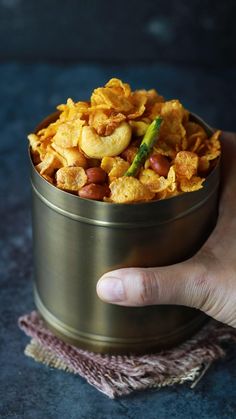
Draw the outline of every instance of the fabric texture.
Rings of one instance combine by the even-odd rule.
[[[80,349],[64,342],[53,334],[47,327],[38,313],[34,311],[19,318],[19,327],[32,339],[25,349],[25,354],[46,365],[79,375],[87,380],[87,382],[111,398],[127,395],[134,391],[167,386],[189,382],[193,388],[214,361],[225,355],[224,342],[236,342],[236,330],[232,328],[212,320],[198,332],[195,336],[174,348],[153,354],[139,355],[118,355],[98,354]]]

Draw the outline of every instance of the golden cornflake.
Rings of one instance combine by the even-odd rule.
[[[143,136],[144,136],[149,125],[149,123],[142,121],[137,121],[131,120],[130,122],[129,120],[130,127],[131,125],[133,135],[138,137]]]
[[[64,168],[59,169],[56,174],[56,180],[57,186],[58,188],[70,191],[76,191],[76,192],[80,189],[86,184],[87,180],[87,176],[85,170],[81,167],[62,167]]]
[[[203,185],[202,185],[205,179],[197,176],[193,176],[191,179],[183,178],[180,182],[180,190],[183,192],[191,192],[196,191],[202,188]]]
[[[162,141],[164,138],[167,145],[174,146],[177,144],[180,144],[182,140],[186,133],[185,129],[182,123],[184,115],[184,108],[178,100],[173,100],[165,102],[162,106],[160,115],[163,119],[163,123],[160,130],[160,138]]]
[[[114,113],[109,115],[109,112],[101,109],[97,109],[90,112],[89,121],[89,125],[93,127],[99,135],[103,136],[110,135],[111,135],[116,128],[120,125],[120,123],[126,119],[125,115],[121,113],[116,114]]]
[[[133,177],[120,177],[112,182],[110,185],[111,195],[109,199],[111,202],[118,203],[131,203],[151,200],[155,195],[149,188],[144,185],[137,179]]]
[[[101,168],[108,174],[110,182],[111,181],[112,181],[116,178],[123,176],[128,169],[130,165],[128,162],[123,159],[119,157],[104,157],[101,162]]]
[[[61,162],[55,154],[50,151],[46,153],[46,154],[42,161],[37,165],[36,166],[37,171],[42,175],[44,174],[47,175],[51,176],[56,169],[58,169],[62,167],[62,163]]]
[[[53,138],[53,142],[60,147],[69,148],[78,146],[79,141],[82,133],[82,128],[84,124],[84,121],[77,119],[79,120],[64,122],[60,125],[59,126],[55,135]]]
[[[180,178],[192,179],[190,178],[197,173],[198,163],[198,158],[197,154],[194,153],[189,151],[180,151],[176,156],[174,162],[176,175]]]
[[[221,153],[220,135],[221,131],[217,131],[211,136],[177,99],[165,101],[155,89],[146,90],[140,89],[132,91],[130,85],[117,78],[111,78],[105,85],[94,89],[89,100],[76,102],[69,98],[66,103],[58,106],[54,118],[46,118],[38,131],[28,136],[32,159],[37,171],[43,176],[45,180],[61,189],[74,193],[83,188],[83,197],[86,197],[86,187],[90,194],[97,189],[104,190],[104,202],[131,203],[169,198],[183,193],[196,191],[203,187],[204,181],[215,165]],[[139,151],[139,147],[146,132],[151,122],[159,116],[162,120],[158,138],[145,159],[140,158],[136,177],[126,176],[127,171]],[[160,161],[165,161],[169,168],[167,176],[161,176],[162,168],[155,165],[150,157],[153,154],[161,154]],[[101,184],[96,184],[96,175],[94,179],[95,186],[90,187],[91,182],[85,173],[86,169],[92,169],[91,173],[103,173]],[[87,195],[87,198],[96,199],[96,195]],[[112,193],[109,198],[109,187]]]

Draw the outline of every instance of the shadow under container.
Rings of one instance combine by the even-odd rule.
[[[103,353],[146,353],[171,347],[190,337],[206,322],[207,316],[198,310],[182,306],[168,305],[161,305],[141,307],[124,307],[102,302],[96,294],[96,285],[99,277],[108,271],[123,267],[148,267],[163,266],[183,261],[197,252],[214,228],[217,217],[219,177],[219,162],[208,177],[203,188],[195,192],[187,193],[164,200],[134,204],[113,204],[84,199],[56,188],[40,176],[31,162],[31,174],[33,193],[33,235],[35,290],[35,301],[38,310],[53,332],[65,341],[87,350]],[[197,117],[193,117],[211,134],[210,128]]]

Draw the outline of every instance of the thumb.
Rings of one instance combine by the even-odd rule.
[[[104,301],[120,305],[129,306],[142,306],[158,304],[170,304],[185,305],[190,307],[201,308],[204,304],[209,293],[208,288],[207,271],[202,264],[198,263],[193,258],[184,262],[166,267],[154,268],[126,268],[117,270],[107,273],[100,278],[97,285],[97,294]]]

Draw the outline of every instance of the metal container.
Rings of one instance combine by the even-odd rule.
[[[193,334],[207,320],[207,316],[197,310],[181,306],[122,307],[102,302],[96,294],[96,284],[100,276],[105,272],[122,267],[147,267],[162,266],[182,261],[194,254],[202,245],[216,224],[219,177],[219,163],[213,170],[200,190],[164,200],[146,203],[132,204],[113,204],[84,199],[56,188],[39,175],[31,161],[31,174],[33,194],[33,236],[34,254],[35,300],[37,308],[51,329],[64,340],[85,349],[103,353],[146,353],[170,347],[179,343]],[[192,115],[192,119],[197,120],[210,135],[213,131],[197,117]],[[54,119],[54,115],[41,123],[41,128]]]

